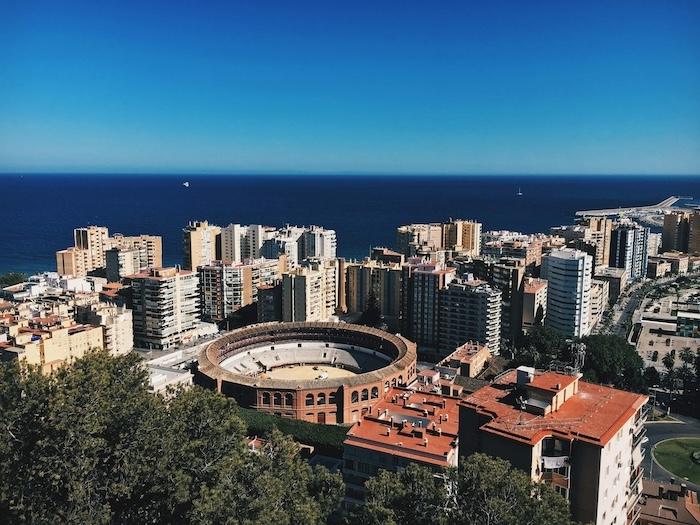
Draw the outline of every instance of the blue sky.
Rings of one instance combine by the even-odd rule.
[[[0,0],[0,171],[213,172],[550,173],[700,173],[700,2],[695,0],[451,2],[327,1],[240,2],[18,1]]]

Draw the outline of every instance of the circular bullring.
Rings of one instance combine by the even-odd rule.
[[[262,323],[236,330],[210,343],[200,354],[196,379],[197,383],[235,398],[241,406],[274,413],[280,416],[327,424],[355,422],[384,396],[391,387],[411,383],[416,377],[416,345],[401,336],[359,325],[327,322],[306,323]]]

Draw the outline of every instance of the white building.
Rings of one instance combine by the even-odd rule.
[[[303,247],[301,251],[301,258],[336,259],[337,239],[335,230],[328,230],[318,226],[311,226],[305,230],[302,237]]]
[[[84,310],[79,316],[80,322],[91,324],[93,326],[101,326],[103,329],[104,348],[113,356],[125,355],[133,350],[133,318],[132,311],[124,307],[112,306],[101,303]]]
[[[609,288],[610,284],[607,280],[593,279],[591,280],[590,319],[589,326],[592,330],[602,319],[602,316],[608,305],[609,299]]]
[[[286,322],[328,321],[335,312],[335,281],[331,276],[331,272],[324,268],[304,266],[285,273],[282,277],[282,320]]]
[[[133,294],[133,322],[134,342],[137,347],[153,349],[166,349],[196,337],[199,326],[199,296],[198,287],[199,281],[197,273],[171,268],[159,268],[146,271],[130,277]]]
[[[582,251],[566,248],[553,251],[542,257],[541,277],[548,281],[547,300],[547,312],[545,324],[568,337],[581,337],[587,335],[590,331],[590,321],[591,279],[593,260],[591,256]]]

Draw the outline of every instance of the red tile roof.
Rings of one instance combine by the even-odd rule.
[[[459,399],[430,393],[393,388],[388,393],[385,399],[373,407],[372,412],[366,415],[348,431],[344,444],[386,454],[403,457],[418,462],[446,467],[453,454],[457,454],[458,419]]]
[[[492,384],[478,390],[464,400],[462,405],[490,418],[490,421],[481,426],[482,431],[497,434],[517,441],[535,444],[548,435],[556,435],[569,439],[577,439],[599,445],[604,446],[636,412],[648,400],[646,396],[590,383],[579,381],[577,393],[565,401],[559,409],[544,416],[535,415],[521,410],[516,401],[519,395],[516,389],[516,371],[510,371]],[[531,385],[539,389],[553,391],[558,383],[564,385],[567,380],[569,385],[575,377],[546,372],[535,376]]]

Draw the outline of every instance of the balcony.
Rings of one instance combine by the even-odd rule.
[[[641,428],[634,434],[633,441],[633,448],[636,448],[641,442],[646,435],[646,428],[645,426],[641,426]]]
[[[636,525],[637,522],[641,513],[642,508],[641,505],[635,503],[631,508],[630,512],[628,514],[628,519],[627,521],[628,525]]]
[[[629,487],[631,492],[635,492],[643,476],[644,469],[640,467],[636,471],[631,474]]]
[[[569,477],[560,473],[552,471],[542,473],[541,480],[546,483],[562,487],[569,490]]]

